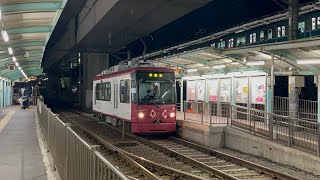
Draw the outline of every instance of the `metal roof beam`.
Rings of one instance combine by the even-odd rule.
[[[242,48],[238,48],[228,49],[222,50],[222,54],[225,55],[236,54],[247,53],[253,51],[263,51],[282,50],[286,49],[305,48],[312,47],[320,45],[320,39],[319,37],[317,38],[311,38],[288,41],[276,43],[267,44],[251,46]]]
[[[28,52],[29,52],[30,55],[35,54],[41,54],[44,52],[41,50],[29,50],[31,51],[25,50]],[[19,51],[21,52],[14,52],[15,57],[21,56],[25,55],[24,51]],[[13,55],[6,54],[4,55],[0,55],[0,62],[1,60],[2,59],[9,58]]]
[[[177,66],[185,69],[191,69],[191,68],[185,65],[173,62],[172,62],[168,60],[159,60],[158,62],[166,64],[171,65]]]
[[[63,2],[31,2],[29,3],[22,3],[12,4],[2,5],[1,8],[3,14],[12,14],[29,12],[34,11],[56,11],[61,9],[62,3]]]
[[[273,54],[281,56],[285,58],[294,62],[296,62],[298,58],[299,57],[297,57],[293,55],[289,54],[279,51],[271,51],[272,54],[273,52]],[[316,74],[320,74],[320,69],[316,68],[315,66],[309,65],[302,65],[302,66],[306,67],[311,71]]]
[[[11,47],[14,48],[30,47],[35,46],[45,46],[45,45],[44,41],[36,41],[32,42],[18,43],[11,44]],[[7,47],[9,46],[5,45],[4,46],[0,46],[0,51],[3,50],[7,50]]]
[[[7,29],[7,33],[10,35],[22,34],[37,33],[47,33],[52,31],[52,27],[50,26],[35,26],[31,27],[26,27],[10,29]]]

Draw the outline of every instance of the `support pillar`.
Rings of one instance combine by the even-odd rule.
[[[289,0],[289,36],[289,40],[293,40],[297,39],[298,29],[298,23],[299,5],[299,1],[297,0]]]
[[[184,107],[183,92],[183,80],[181,77],[180,84],[180,112],[184,112]]]
[[[93,81],[96,75],[102,72],[103,69],[109,68],[109,54],[101,53],[87,53],[83,55],[81,59],[82,63],[82,74],[80,84],[81,89],[81,93],[79,93],[81,101],[81,107],[87,109],[92,109],[93,86]]]
[[[267,95],[266,102],[265,101],[267,116],[266,123],[269,128],[270,136],[272,138],[276,139],[276,135],[277,133],[274,134],[273,127],[273,118],[274,102],[274,83],[275,85],[274,79],[275,81],[274,72],[274,54],[272,54],[271,65],[271,72],[269,77],[267,77],[267,81],[266,86],[267,84],[266,95]]]
[[[299,93],[298,89],[295,85],[294,80],[295,82],[295,77],[293,76],[289,76],[289,88],[288,86],[289,94],[289,116],[294,118],[298,118],[299,106]]]
[[[316,75],[318,76],[315,76],[316,80],[317,90],[317,120],[319,124],[320,122],[320,75]]]

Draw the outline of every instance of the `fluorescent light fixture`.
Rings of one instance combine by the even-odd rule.
[[[8,47],[8,51],[11,56],[13,53],[13,49],[10,47]]]
[[[19,64],[18,62],[17,62],[15,62],[15,66],[17,66],[18,68]]]
[[[237,62],[232,62],[231,65],[239,65],[241,63]]]
[[[192,72],[197,72],[197,69],[188,69],[187,72],[191,73]]]
[[[230,72],[232,73],[227,73],[227,75],[234,76],[239,76],[243,74],[240,72]]]
[[[18,69],[21,71],[21,67],[19,65]]]
[[[221,69],[226,67],[226,65],[222,64],[224,65],[220,65],[212,66],[213,69]]]
[[[265,65],[265,61],[250,61],[252,62],[247,62],[246,65],[251,66]]]
[[[320,59],[308,59],[306,60],[297,60],[297,64],[320,64]]]
[[[2,20],[2,13],[0,9],[0,20]]]
[[[2,30],[2,35],[5,42],[8,42],[9,41],[9,37],[6,31],[4,30]]]
[[[13,62],[16,62],[17,60],[15,56],[12,57]]]
[[[266,75],[266,73],[258,70],[253,70],[255,71],[245,71],[241,73],[244,75]]]
[[[216,55],[210,53],[202,52],[204,53],[199,53],[202,55],[212,57],[216,57]]]

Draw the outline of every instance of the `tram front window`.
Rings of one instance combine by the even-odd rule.
[[[175,92],[174,83],[171,81],[143,81],[139,83],[139,96],[138,94],[139,100],[139,104],[153,105],[154,104],[160,105],[163,104],[175,104]]]

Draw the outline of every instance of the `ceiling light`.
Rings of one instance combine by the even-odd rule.
[[[202,52],[204,53],[199,53],[202,55],[212,57],[218,57],[215,55],[210,53]]]
[[[17,62],[15,62],[15,66],[17,66],[18,68],[19,64],[18,62]]]
[[[2,35],[5,42],[8,42],[9,40],[9,38],[7,32],[4,30],[2,30]]]
[[[15,56],[12,57],[13,62],[16,62],[17,60]]]
[[[239,65],[241,63],[237,62],[232,62],[231,65]]]
[[[222,64],[224,65],[220,65],[212,66],[213,69],[221,69],[226,67],[226,65]]]
[[[2,20],[2,13],[0,9],[0,20]]]
[[[18,69],[21,70],[21,67],[19,65]]]
[[[13,53],[13,49],[10,47],[8,47],[8,51],[11,56]]]
[[[250,61],[252,62],[247,62],[246,65],[251,66],[265,65],[265,61]]]
[[[197,72],[197,69],[188,69],[187,72],[189,73],[193,72]]]
[[[297,60],[297,64],[320,64],[320,59],[309,59],[307,60]]]

